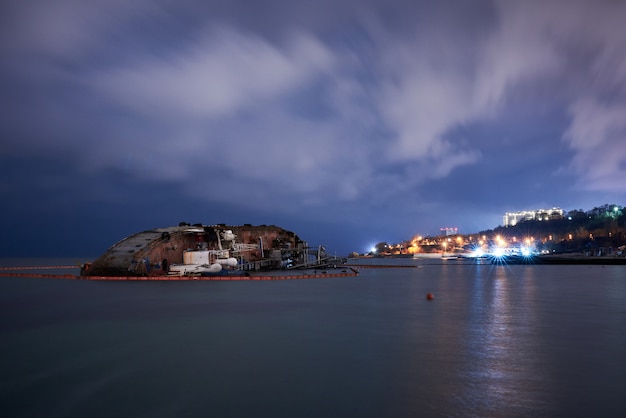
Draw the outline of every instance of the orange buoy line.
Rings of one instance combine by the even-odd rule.
[[[351,264],[344,264],[345,266],[361,268],[369,268],[373,269],[384,268],[417,268],[417,266],[415,265],[371,265]]]
[[[66,265],[64,266],[20,266],[4,267],[0,267],[0,271],[7,270],[35,270],[56,269],[77,269],[81,267],[74,265],[72,266]]]
[[[67,274],[53,274],[31,273],[21,273],[5,271],[0,271],[0,276],[5,277],[13,277],[36,278],[53,278],[76,279],[82,279],[83,277],[77,275]]]
[[[285,280],[306,279],[325,278],[348,277],[355,277],[359,275],[358,271],[354,269],[350,269],[352,272],[291,275],[245,276],[83,276],[68,274],[56,274],[26,273],[8,272],[0,271],[0,276],[9,277],[40,278],[74,279],[81,280],[116,281],[190,281],[194,280],[203,281],[248,281],[271,280]]]
[[[355,277],[359,275],[356,271],[351,273],[332,273],[304,275],[285,275],[251,276],[162,276],[117,276],[113,277],[109,276],[87,276],[78,278],[89,280],[98,280],[105,281],[109,280],[120,281],[251,281],[274,280],[287,280],[308,279],[325,278],[348,277]]]

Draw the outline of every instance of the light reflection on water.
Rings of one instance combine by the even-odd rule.
[[[543,376],[541,361],[537,356],[538,351],[533,333],[533,325],[536,321],[535,290],[535,269],[526,269],[519,275],[504,265],[490,271],[488,278],[479,273],[475,279],[475,289],[471,307],[474,314],[469,328],[468,345],[468,352],[472,354],[472,361],[467,362],[470,381],[477,382],[468,388],[466,398],[476,400],[479,415],[487,415],[494,410],[506,411],[506,415],[526,415],[539,409],[545,413],[550,411],[549,401],[543,398],[542,381],[538,377]],[[530,403],[528,398],[519,403],[519,393],[534,393],[535,398]]]
[[[208,416],[360,416],[566,416],[581,415],[626,416],[622,388],[626,386],[626,283],[623,266],[496,266],[397,260],[399,264],[413,263],[420,268],[362,270],[359,278],[253,283],[106,283],[9,278],[0,280],[0,350],[2,357],[0,380],[0,403],[8,416]],[[436,296],[432,302],[425,299],[430,291]]]

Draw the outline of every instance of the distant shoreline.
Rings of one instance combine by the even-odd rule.
[[[511,264],[540,264],[569,265],[626,265],[626,257],[609,255],[605,256],[587,256],[581,253],[573,253],[571,254],[546,254],[529,257],[517,256],[507,256],[503,257],[496,263],[497,259],[486,258],[494,263]],[[443,258],[441,253],[437,254],[433,253],[422,254],[415,255],[414,259],[428,259],[435,260],[439,258]],[[386,258],[390,259],[395,258],[407,258],[407,255],[387,255],[383,256],[364,256],[354,257],[355,259],[372,258]],[[473,258],[460,256],[458,260],[472,260]]]
[[[626,257],[606,256],[587,256],[580,254],[569,255],[565,254],[561,254],[557,255],[541,255],[537,256],[532,259],[535,264],[576,264],[599,265],[626,265]]]

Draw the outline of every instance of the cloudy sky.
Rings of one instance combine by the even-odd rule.
[[[440,227],[457,227],[464,234],[500,226],[505,211],[558,207],[587,210],[605,203],[626,205],[626,2],[617,0],[468,1],[336,0],[270,0],[266,1],[220,0],[56,0],[7,1],[0,6],[0,189],[1,255],[99,255],[110,245],[135,231],[187,223],[274,224],[293,231],[313,245],[324,244],[332,252],[364,251],[379,241],[398,242],[418,234],[438,234]]]

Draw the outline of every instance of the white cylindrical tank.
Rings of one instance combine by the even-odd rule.
[[[212,273],[216,273],[222,270],[222,265],[218,263],[213,263],[215,264],[211,264],[208,270],[208,271]]]
[[[219,259],[218,258],[217,263],[219,263],[222,265],[233,267],[237,265],[238,263],[236,258],[230,257],[231,258]]]

